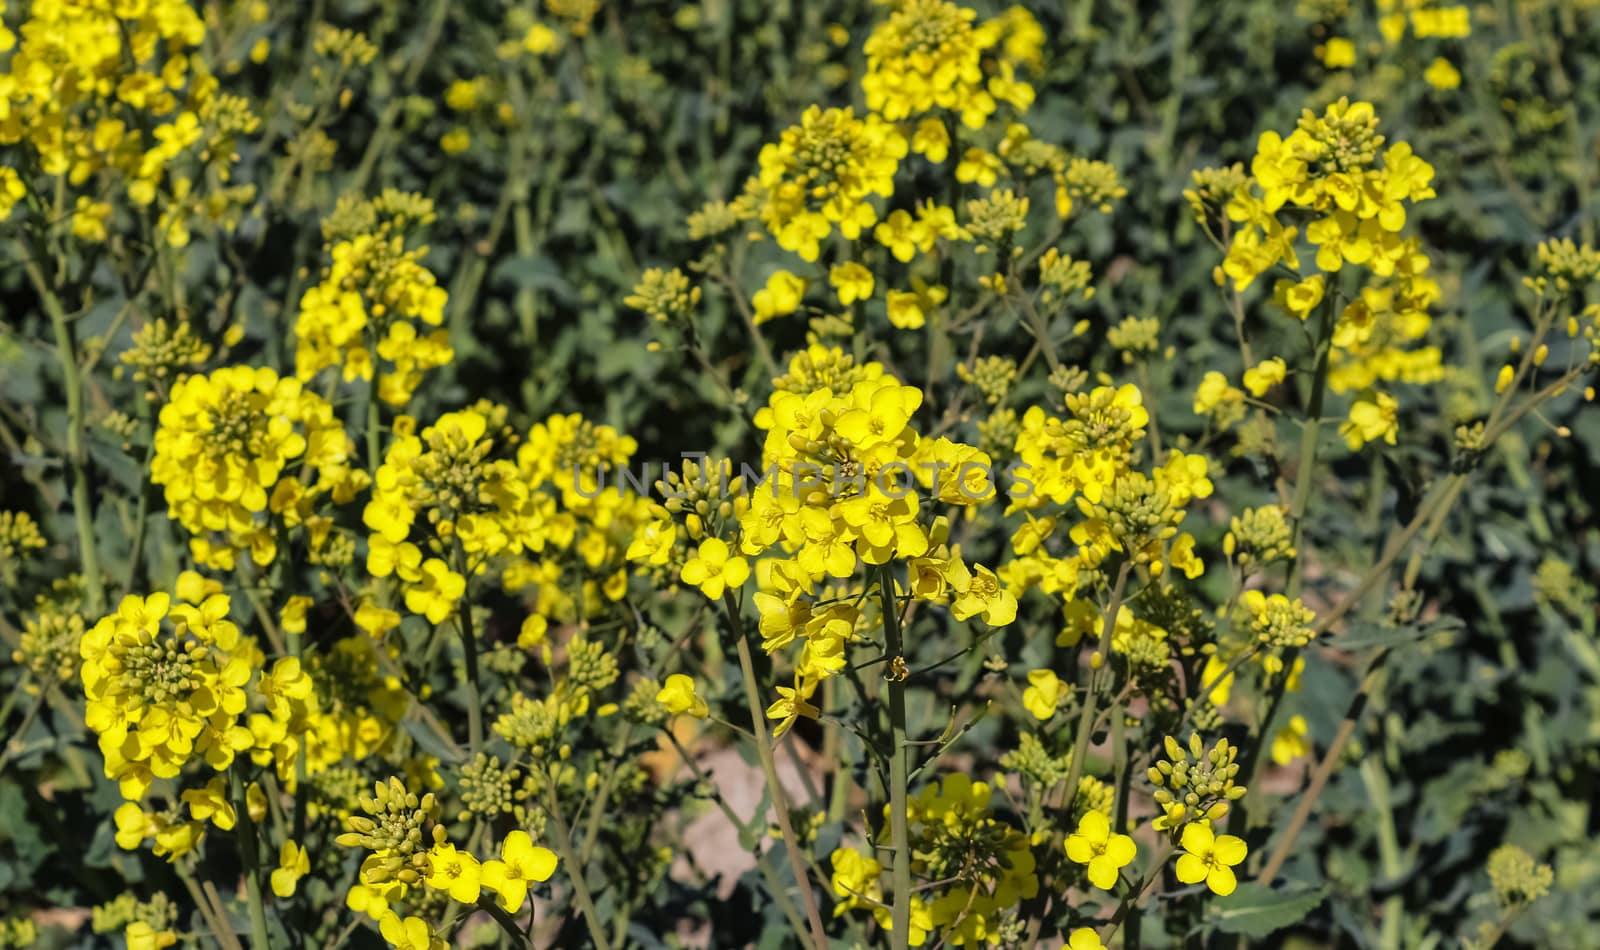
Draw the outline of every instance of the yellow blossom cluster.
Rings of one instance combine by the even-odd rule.
[[[341,206],[336,221],[345,227],[325,229],[331,262],[320,283],[304,292],[296,322],[296,375],[307,382],[326,369],[339,366],[343,381],[376,381],[376,396],[390,406],[405,406],[426,372],[450,362],[453,355],[446,332],[441,327],[448,295],[422,261],[427,252],[426,246],[407,247],[408,232],[433,220],[432,203],[418,196],[388,191],[373,201]]]
[[[1373,388],[1384,383],[1431,383],[1445,376],[1440,349],[1422,344],[1433,322],[1428,312],[1441,293],[1419,238],[1404,236],[1408,205],[1431,198],[1434,169],[1404,142],[1387,145],[1371,103],[1338,100],[1320,116],[1307,109],[1287,138],[1269,130],[1261,134],[1248,178],[1237,184],[1223,211],[1236,226],[1215,279],[1242,291],[1268,270],[1281,267],[1293,275],[1276,281],[1272,294],[1277,308],[1300,320],[1314,322],[1331,343],[1325,378],[1331,392],[1360,394],[1344,431],[1353,450],[1376,438],[1393,443],[1397,426],[1392,395]],[[1221,373],[1208,373],[1196,398],[1195,410],[1226,424],[1238,418],[1245,398]],[[1285,370],[1269,361],[1246,369],[1244,384],[1252,396],[1262,397],[1286,376]],[[1304,236],[1315,249],[1316,272],[1304,272],[1295,245],[1303,227]],[[1368,272],[1365,285],[1351,288],[1341,277],[1348,265]]]
[[[1008,625],[1016,615],[1016,600],[986,566],[970,564],[948,545],[949,523],[940,508],[964,508],[994,501],[991,460],[972,445],[921,436],[910,423],[924,396],[918,388],[901,384],[875,363],[865,363],[835,389],[778,390],[754,420],[766,432],[763,453],[767,481],[753,488],[738,524],[738,555],[716,537],[701,543],[694,572],[684,578],[708,593],[708,580],[737,586],[748,572],[743,556],[765,555],[755,568],[764,648],[771,654],[801,640],[793,688],[780,687],[781,698],[767,713],[785,728],[799,716],[817,714],[809,701],[818,683],[844,669],[846,647],[856,639],[863,616],[853,598],[836,596],[835,584],[848,586],[862,565],[874,568],[898,561],[908,569],[909,594],[919,599],[947,603],[957,621],[978,617],[991,626]],[[810,352],[797,356],[790,366],[791,377],[800,377],[807,365],[840,361],[843,354]]]
[[[529,490],[528,507],[537,513],[538,530],[531,538],[525,556],[513,560],[502,572],[503,587],[510,593],[534,592],[534,611],[525,624],[524,647],[537,644],[547,621],[573,622],[602,613],[604,604],[618,602],[627,591],[628,571],[626,552],[651,518],[648,498],[629,489],[622,476],[637,450],[637,442],[613,427],[595,423],[577,414],[554,415],[531,427],[515,456],[520,477]]]
[[[211,594],[199,603],[173,603],[166,593],[127,596],[113,614],[99,620],[82,638],[82,682],[87,701],[86,722],[98,735],[107,777],[118,781],[125,797],[138,800],[155,780],[175,778],[190,757],[201,757],[213,769],[224,770],[239,752],[251,747],[251,732],[238,721],[247,704],[246,687],[259,654],[228,617],[229,598]]]
[[[321,549],[332,527],[332,518],[315,507],[323,495],[345,504],[367,485],[369,475],[349,463],[353,446],[329,403],[294,379],[281,377],[268,367],[233,366],[179,380],[160,411],[151,466],[151,481],[163,487],[170,517],[192,534],[191,551],[198,562],[224,570],[233,569],[238,554],[247,550],[257,565],[268,565],[276,558],[279,535],[269,518],[288,528],[305,527],[311,549]]]
[[[253,196],[253,186],[217,189],[203,198],[195,192],[195,179],[206,170],[179,160],[195,158],[226,182],[234,135],[254,130],[258,122],[243,100],[220,92],[202,57],[193,54],[207,35],[203,19],[187,0],[82,3],[50,0],[29,4],[19,37],[0,26],[0,52],[15,48],[0,82],[0,145],[25,145],[31,166],[76,192],[65,195],[72,208],[68,228],[74,237],[87,242],[104,242],[113,206],[105,198],[112,187],[138,207],[159,206],[158,234],[173,248],[188,244],[190,219],[198,212],[217,222],[231,217],[230,207]],[[27,186],[9,167],[4,178],[5,212],[26,193]]]
[[[1028,11],[1015,6],[1001,16],[975,25],[976,11],[945,0],[901,0],[864,43],[868,69],[861,82],[868,107],[892,122],[920,118],[912,146],[935,161],[942,161],[950,142],[950,133],[936,112],[958,116],[967,129],[982,129],[997,107],[997,100],[1009,102],[1018,111],[1026,110],[1035,97],[1032,87],[1016,78],[1017,65],[1035,61],[1045,34]]]
[[[759,157],[760,172],[754,183],[762,196],[760,218],[782,248],[797,253],[803,260],[816,261],[821,243],[837,228],[844,237],[853,240],[878,220],[878,212],[869,199],[874,195],[887,198],[893,194],[895,173],[908,148],[905,138],[894,126],[873,113],[858,118],[852,109],[812,107],[801,116],[800,124],[785,130],[778,142],[764,146]]]
[[[525,507],[528,491],[511,458],[495,455],[496,440],[486,413],[471,409],[445,414],[418,434],[400,434],[389,446],[374,477],[372,495],[363,512],[363,522],[370,530],[367,569],[375,578],[394,576],[405,585],[406,608],[437,625],[453,614],[466,589],[468,575],[483,569],[492,556],[519,552],[529,542],[534,524]],[[418,534],[420,545],[409,539]]]

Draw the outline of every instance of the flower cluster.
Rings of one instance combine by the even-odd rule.
[[[324,369],[339,367],[344,381],[361,380],[375,383],[377,398],[394,407],[407,405],[426,371],[447,364],[454,356],[442,325],[448,295],[422,261],[428,248],[407,246],[410,233],[434,220],[433,203],[417,195],[388,191],[371,201],[343,202],[323,227],[331,262],[320,283],[306,290],[300,301],[300,313],[296,321],[296,375],[308,382]]]
[[[238,720],[248,704],[245,688],[254,667],[254,647],[228,618],[229,598],[217,593],[195,603],[173,604],[168,594],[158,592],[147,597],[128,595],[115,613],[99,620],[81,639],[82,681],[87,703],[85,721],[98,735],[107,777],[118,781],[125,798],[140,799],[154,780],[175,778],[189,759],[199,757],[220,772],[253,743],[250,731]]]
[[[1332,392],[1357,394],[1343,431],[1353,451],[1374,440],[1395,442],[1397,401],[1378,384],[1436,382],[1445,375],[1440,348],[1420,344],[1432,325],[1429,308],[1440,296],[1439,284],[1428,275],[1430,262],[1417,238],[1403,236],[1409,205],[1432,198],[1433,168],[1404,142],[1387,145],[1371,103],[1340,100],[1318,115],[1307,109],[1287,138],[1269,130],[1261,134],[1249,177],[1235,186],[1223,209],[1227,220],[1236,224],[1216,279],[1242,291],[1264,273],[1280,266],[1293,276],[1278,280],[1272,290],[1276,307],[1304,322],[1316,315],[1317,334],[1331,345],[1325,380]],[[1228,408],[1241,406],[1245,397],[1221,373],[1209,373],[1195,402],[1196,411],[1226,422],[1239,418]],[[1253,396],[1262,397],[1286,377],[1283,365],[1248,366],[1243,382]],[[1295,245],[1301,231],[1315,250],[1316,272],[1304,272]],[[1371,281],[1354,289],[1339,278],[1348,266],[1369,272]]]
[[[199,563],[231,570],[239,553],[247,551],[257,565],[268,565],[276,558],[281,528],[305,528],[311,549],[320,549],[329,536],[333,520],[316,506],[325,495],[336,503],[348,502],[367,485],[369,475],[349,463],[354,447],[329,403],[294,379],[281,377],[270,369],[236,366],[178,380],[160,413],[151,468],[151,481],[163,487],[170,517],[192,534],[191,551]]]
[[[129,4],[47,2],[30,5],[18,40],[7,30],[2,48],[16,47],[0,83],[0,144],[24,148],[28,164],[64,187],[69,210],[64,231],[86,244],[106,241],[113,205],[106,199],[113,190],[137,208],[158,210],[156,233],[166,245],[179,249],[189,242],[190,221],[198,215],[217,223],[232,222],[236,207],[254,196],[253,185],[203,194],[197,184],[212,176],[224,182],[235,156],[233,137],[253,131],[259,123],[243,99],[220,92],[202,56],[194,55],[207,36],[204,21],[188,0],[148,0]],[[32,187],[6,169],[6,211]]]

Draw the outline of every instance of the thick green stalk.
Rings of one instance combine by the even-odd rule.
[[[302,733],[300,740],[301,746],[296,755],[295,769],[296,783],[294,794],[294,802],[292,834],[297,843],[304,847],[307,817],[308,773],[306,742],[306,734]],[[303,669],[303,634],[289,633],[287,637],[290,653],[296,660],[301,660]]]
[[[249,811],[243,784],[237,766],[229,770],[231,793],[236,813],[235,834],[243,866],[248,904],[252,947],[256,950],[270,950],[259,870],[258,838]]]
[[[555,781],[552,777],[547,782],[546,806],[553,832],[553,841],[561,861],[566,866],[573,889],[573,896],[585,921],[596,950],[609,950],[610,945],[605,933],[605,929],[594,903],[586,881],[584,865],[578,861],[572,842],[569,828],[560,809]]]
[[[379,401],[379,374],[374,366],[368,388],[368,397],[365,412],[365,432],[368,470],[375,476],[382,461],[380,442],[381,419]]]
[[[797,838],[789,818],[786,797],[779,782],[770,738],[767,730],[751,653],[738,605],[731,592],[726,592],[723,601],[736,642],[747,703],[752,720],[752,730],[756,739],[758,756],[769,791],[772,807],[804,907],[816,950],[827,950],[829,944]]]
[[[83,388],[72,331],[62,302],[49,285],[28,247],[19,243],[14,247],[51,320],[55,338],[57,358],[63,377],[68,414],[66,440],[67,459],[72,479],[71,495],[89,611],[94,617],[103,614],[106,602],[103,581],[100,573],[91,506],[87,454],[83,436],[87,427],[83,404]]]
[[[1305,559],[1303,550],[1304,522],[1314,480],[1323,409],[1326,392],[1331,353],[1331,340],[1336,294],[1330,293],[1321,311],[1317,340],[1314,371],[1305,409],[1295,486],[1290,513],[1292,521],[1294,554],[1287,586],[1287,597],[1297,597],[1301,589]]]
[[[896,950],[905,950],[909,946],[911,893],[908,791],[909,771],[904,678],[891,672],[887,679],[891,733],[890,764],[890,821],[894,850],[892,858],[892,920],[891,946]],[[880,572],[880,587],[886,647],[892,670],[902,665],[894,661],[902,659],[903,647],[892,571],[885,565]]]
[[[1082,777],[1097,710],[1097,691],[1095,687],[1097,676],[1091,671],[1089,685],[1080,714],[1064,792],[1064,802],[1069,805],[1075,796],[1078,783]],[[1116,618],[1121,608],[1127,578],[1131,570],[1131,562],[1125,562],[1121,567],[1116,578],[1102,628],[1100,648],[1103,654],[1102,668],[1109,668],[1113,647]]]
[[[472,605],[464,600],[457,615],[462,638],[467,695],[468,735],[468,752],[475,754],[481,751],[483,743],[482,705],[479,681],[478,648],[470,613]]]

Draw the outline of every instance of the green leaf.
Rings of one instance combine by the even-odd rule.
[[[1465,625],[1457,618],[1443,617],[1429,623],[1398,626],[1368,623],[1353,624],[1345,636],[1333,640],[1327,645],[1344,650],[1363,650],[1378,647],[1392,648],[1402,646],[1436,634],[1457,630]]]
[[[1223,933],[1239,934],[1252,939],[1262,939],[1281,929],[1299,922],[1322,903],[1326,896],[1326,888],[1275,890],[1269,886],[1251,882],[1240,885],[1233,894],[1218,901],[1206,920],[1207,925]]]

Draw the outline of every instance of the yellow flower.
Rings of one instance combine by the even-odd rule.
[[[1136,855],[1136,846],[1129,835],[1112,833],[1108,817],[1100,811],[1091,810],[1080,819],[1076,831],[1066,838],[1065,847],[1068,858],[1076,863],[1087,865],[1087,875],[1091,884],[1101,889],[1112,890],[1120,875],[1121,868],[1131,862]]]
[[[780,737],[802,716],[813,720],[820,716],[821,710],[809,701],[815,689],[815,681],[797,680],[796,687],[777,687],[780,699],[771,704],[765,713],[768,719],[780,720],[773,732],[774,739]]]
[[[947,159],[951,142],[949,133],[943,122],[939,118],[927,117],[919,122],[910,144],[913,151],[923,155],[930,161],[937,164],[942,163]]]
[[[27,194],[26,186],[13,168],[7,166],[0,169],[0,222],[10,217],[16,206]]]
[[[1301,320],[1305,320],[1314,309],[1322,302],[1325,292],[1325,277],[1321,274],[1317,274],[1295,283],[1287,280],[1279,281],[1274,288],[1274,300],[1287,311]]]
[[[1279,730],[1274,737],[1271,748],[1271,759],[1278,765],[1286,765],[1310,752],[1311,746],[1308,735],[1308,726],[1304,716],[1296,715],[1291,717],[1289,724]]]
[[[1461,80],[1461,74],[1448,60],[1442,57],[1438,57],[1433,60],[1424,72],[1424,78],[1433,88],[1443,91],[1453,90],[1459,87]]]
[[[901,262],[910,262],[919,251],[926,253],[934,247],[935,235],[928,227],[905,210],[896,210],[874,229],[874,236],[879,243],[890,250],[892,255]]]
[[[673,674],[668,676],[665,684],[656,696],[656,701],[674,715],[687,714],[695,718],[705,718],[709,713],[708,705],[703,698],[697,695],[694,680],[685,674]]]
[[[274,545],[252,546],[248,540],[271,510],[290,519],[299,510],[273,501],[284,487],[302,489],[301,500],[307,503],[332,487],[322,477],[341,472],[354,449],[327,400],[305,389],[298,379],[279,377],[272,369],[237,366],[180,379],[159,415],[150,474],[153,483],[163,486],[169,515],[193,535],[204,539],[214,532],[221,533],[232,551],[250,547],[256,563],[263,566],[273,560]],[[300,467],[291,476],[285,472],[296,463]]]
[[[396,950],[447,950],[448,944],[434,934],[431,926],[421,918],[413,916],[402,919],[394,912],[386,912],[379,920],[380,932],[383,938]]]
[[[1072,931],[1067,942],[1067,950],[1104,950],[1104,946],[1098,934],[1092,927],[1082,927]]]
[[[764,288],[755,293],[752,301],[755,313],[755,323],[760,324],[797,311],[806,286],[804,279],[786,270],[778,270],[769,276]]]
[[[560,44],[560,37],[548,27],[539,23],[533,23],[528,29],[522,41],[523,48],[528,52],[534,55],[543,55],[556,49]]]
[[[1016,598],[990,569],[981,565],[974,565],[972,576],[965,590],[960,592],[951,605],[952,615],[959,620],[964,620],[980,615],[983,622],[991,626],[1006,626],[1015,619],[1018,605]]]
[[[304,848],[292,841],[286,839],[281,846],[279,866],[270,873],[270,885],[273,892],[277,897],[286,899],[292,896],[296,889],[299,879],[310,871],[309,856]]]
[[[471,143],[471,136],[469,131],[462,127],[455,127],[441,137],[439,142],[441,150],[448,155],[457,155],[469,150]]]
[[[887,295],[887,311],[890,322],[896,327],[902,329],[919,329],[925,325],[925,314],[922,308],[919,295],[913,292],[889,291]]]
[[[1023,697],[1024,705],[1033,716],[1042,721],[1049,720],[1055,713],[1062,697],[1063,685],[1055,673],[1047,669],[1031,670],[1028,674],[1029,686],[1024,690]]]
[[[481,868],[477,859],[470,853],[457,850],[453,844],[446,842],[434,845],[428,853],[429,868],[425,883],[431,888],[447,892],[456,901],[467,904],[475,904],[479,898]]]
[[[195,821],[210,821],[220,830],[231,830],[235,825],[237,817],[235,808],[229,799],[225,780],[219,776],[209,782],[202,788],[184,790],[181,795],[182,800],[189,806],[190,814]]]
[[[708,538],[700,543],[697,554],[688,561],[681,570],[681,577],[684,582],[699,588],[705,596],[712,600],[721,599],[727,589],[740,587],[749,576],[749,564],[743,556],[731,555],[728,545],[719,538]]]
[[[499,895],[499,904],[513,914],[519,911],[526,898],[530,883],[547,881],[557,868],[557,856],[547,848],[535,846],[526,831],[516,830],[508,835],[501,845],[500,859],[484,862],[481,871],[481,885]]]
[[[833,870],[830,881],[834,895],[838,899],[834,907],[834,915],[839,916],[857,907],[874,908],[882,903],[881,877],[883,869],[881,862],[869,857],[850,847],[839,847],[832,854],[830,860]]]
[[[284,633],[295,634],[301,634],[305,633],[307,625],[306,617],[308,608],[312,605],[313,601],[311,597],[300,595],[293,595],[286,601],[280,616],[280,625]]]
[[[1285,361],[1277,357],[1272,357],[1245,371],[1242,382],[1254,397],[1262,397],[1271,389],[1286,378],[1287,368]]]
[[[871,271],[862,265],[853,261],[835,265],[830,271],[830,283],[836,290],[841,305],[849,306],[858,301],[863,301],[871,297],[874,287],[874,277]]]
[[[177,934],[170,930],[157,931],[146,921],[136,921],[127,925],[124,934],[128,950],[158,950],[175,945],[177,941]]]
[[[1317,48],[1317,52],[1325,67],[1329,69],[1336,69],[1347,68],[1355,64],[1356,50],[1354,43],[1349,38],[1335,37],[1330,39],[1325,43]]]
[[[1235,674],[1229,673],[1226,677],[1222,675],[1228,665],[1214,653],[1208,656],[1200,677],[1202,688],[1207,694],[1210,704],[1219,708],[1228,703]]]
[[[517,642],[518,646],[524,649],[531,649],[544,643],[546,638],[548,627],[548,619],[543,615],[535,613],[525,618],[520,627]]]
[[[624,556],[628,561],[640,561],[653,566],[662,566],[668,563],[677,537],[677,527],[670,517],[647,522],[635,532]],[[760,494],[758,498],[767,497]]]
[[[758,215],[781,247],[809,262],[817,260],[821,241],[837,228],[845,238],[853,240],[877,221],[877,211],[868,201],[874,195],[887,198],[893,194],[895,173],[909,146],[899,129],[875,113],[857,119],[852,109],[826,109],[813,105],[803,113],[800,124],[783,131],[778,142],[765,145],[758,156],[760,169],[757,181],[766,195]]]
[[[441,623],[454,612],[459,601],[465,592],[466,579],[450,570],[441,559],[431,558],[422,564],[421,579],[405,591],[406,608],[413,613],[423,615],[433,624]]]
[[[1196,415],[1210,415],[1227,406],[1242,405],[1245,396],[1244,392],[1231,386],[1223,373],[1213,370],[1206,373],[1196,391],[1193,408]]]
[[[1397,417],[1398,403],[1387,393],[1378,390],[1371,399],[1357,400],[1352,406],[1347,420],[1338,428],[1351,451],[1358,450],[1368,442],[1380,439],[1390,445],[1395,445],[1398,430]]]
[[[1220,896],[1227,896],[1235,890],[1237,881],[1232,867],[1241,863],[1247,856],[1247,845],[1242,839],[1231,835],[1216,836],[1208,821],[1194,821],[1185,826],[1180,841],[1183,852],[1178,859],[1175,870],[1177,878],[1186,885],[1204,881],[1209,889]]]

